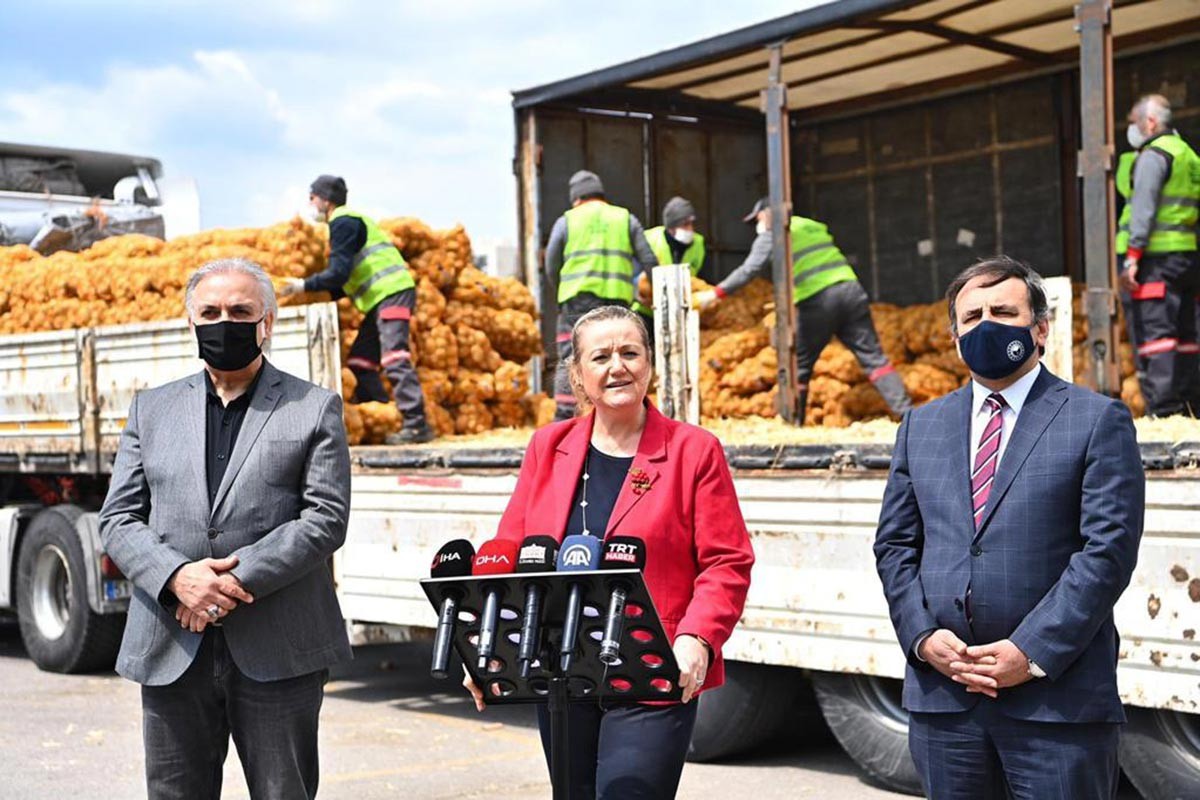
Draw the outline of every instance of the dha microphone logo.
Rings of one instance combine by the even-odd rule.
[[[585,567],[590,566],[592,558],[590,549],[584,545],[575,544],[568,548],[563,554],[562,559],[564,565],[574,567]]]
[[[609,543],[603,559],[607,562],[637,563],[637,545],[624,543]]]
[[[547,552],[547,548],[541,545],[531,544],[523,547],[520,552],[519,557],[519,562],[524,563],[538,563],[546,561]]]
[[[509,559],[506,555],[500,554],[485,554],[476,556],[474,563],[475,566],[496,565],[506,565],[510,563]]]

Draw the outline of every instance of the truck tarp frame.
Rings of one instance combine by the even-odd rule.
[[[1082,132],[1107,129],[1107,142],[1092,134],[1081,153],[1085,220],[1084,246],[1089,288],[1089,338],[1094,367],[1090,376],[1095,388],[1112,395],[1116,390],[1113,330],[1115,315],[1111,269],[1101,270],[1096,259],[1103,241],[1111,252],[1112,165],[1103,163],[1105,145],[1111,161],[1111,53],[1196,38],[1200,30],[1192,0],[1115,0],[1084,3],[1077,18],[1076,0],[842,0],[575,77],[513,93],[519,133],[534,132],[537,110],[563,109],[644,116],[694,115],[712,121],[766,123],[768,154],[778,149],[787,132],[772,124],[772,111],[809,121],[857,113],[1029,75],[1080,68],[1083,72]],[[535,180],[540,149],[535,136],[518,136],[517,168],[522,252],[531,286],[536,284],[543,231],[535,210],[541,206]],[[785,159],[774,158],[767,175],[773,207],[786,200],[778,183],[790,184],[791,172],[777,173]],[[781,381],[780,401],[784,418],[793,418],[792,380]],[[550,342],[553,309],[543,305],[544,338]],[[1094,26],[1095,8],[1101,9],[1105,25]],[[787,315],[780,315],[778,328],[787,328]]]
[[[1040,70],[1076,66],[1079,57],[1073,0],[847,0],[813,8],[575,77],[515,92],[513,104],[517,110],[557,103],[580,105],[606,98],[612,101],[625,92],[656,93],[663,104],[684,99],[736,107],[740,111],[758,111],[768,71],[771,46],[783,42],[781,80],[789,86],[788,107],[811,118],[863,107]],[[1191,0],[1113,0],[1112,27],[1115,51],[1173,39],[1187,39],[1200,33],[1200,23]]]

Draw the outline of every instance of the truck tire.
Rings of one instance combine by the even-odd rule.
[[[1200,716],[1167,710],[1126,707],[1128,723],[1122,733],[1120,756],[1121,765],[1131,783],[1148,800],[1180,800],[1200,796]]]
[[[783,739],[802,742],[829,736],[810,685],[803,673],[793,668],[730,661],[726,663],[725,683],[718,689],[704,692],[700,697],[697,718],[688,754],[688,761],[704,762],[722,759],[749,751],[768,741]]]
[[[16,594],[18,617],[22,638],[29,656],[42,670],[64,673],[111,669],[114,665],[124,626],[124,614],[101,615],[92,611],[87,599],[86,558],[74,525],[83,512],[77,507],[67,505],[45,508],[32,519],[19,547]]]
[[[844,750],[874,782],[890,790],[917,795],[923,794],[921,783],[908,748],[908,718],[899,701],[901,681],[871,676],[829,673],[813,673],[812,679],[817,698],[827,723]]]

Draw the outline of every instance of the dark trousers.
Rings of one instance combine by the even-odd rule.
[[[797,378],[803,395],[807,397],[807,385],[817,360],[834,335],[853,353],[894,414],[901,415],[913,406],[900,376],[889,362],[881,347],[871,316],[868,296],[859,281],[845,281],[831,286],[797,303],[797,334],[796,338]]]
[[[1044,800],[1051,797],[1066,800],[1112,800],[1116,795],[1119,777],[1118,750],[1121,725],[1110,723],[1057,723],[1022,721],[1006,717],[994,703],[984,698],[970,711],[944,714],[910,713],[909,748],[930,800]]]
[[[1195,252],[1142,256],[1137,277],[1139,285],[1132,297],[1133,334],[1138,360],[1141,366],[1140,385],[1148,416],[1162,416],[1184,413],[1200,417],[1200,347],[1197,343],[1197,321],[1196,296],[1200,289],[1200,263]]]
[[[556,420],[573,419],[577,410],[577,401],[571,387],[567,367],[572,354],[571,334],[577,320],[588,312],[596,308],[613,305],[629,307],[628,303],[603,298],[587,293],[583,293],[567,300],[559,306],[556,325],[557,363],[554,384],[556,407]]]
[[[324,671],[273,682],[258,682],[243,676],[232,661],[219,628],[208,628],[195,661],[177,681],[166,686],[142,686],[143,730],[149,800],[219,800],[221,792],[223,766],[232,734],[252,800],[291,800],[316,797],[318,785],[318,719],[328,672]]]
[[[351,347],[347,365],[354,373],[358,383],[354,400],[358,402],[388,402],[388,397],[379,375],[380,367],[393,386],[393,399],[402,415],[405,428],[422,427],[425,423],[424,398],[410,350],[410,324],[416,301],[416,289],[409,289],[384,298],[366,315]]]
[[[698,703],[659,706],[623,705],[603,709],[594,703],[572,703],[569,712],[570,754],[570,800],[669,800],[675,797],[695,722]],[[550,760],[550,733],[549,714],[545,705],[537,707],[539,729],[548,764]]]

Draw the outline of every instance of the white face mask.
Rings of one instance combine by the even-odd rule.
[[[767,222],[763,220],[759,220],[756,224],[756,234],[763,234],[769,232],[770,228]]]
[[[673,238],[680,243],[686,245],[690,244],[694,239],[695,234],[693,230],[680,228],[672,231]]]
[[[310,204],[304,207],[300,212],[300,216],[310,222],[315,223],[325,222],[325,215],[314,206]]]
[[[1149,137],[1141,132],[1136,123],[1130,123],[1127,130],[1127,139],[1131,147],[1135,149],[1139,149],[1145,144]]]

